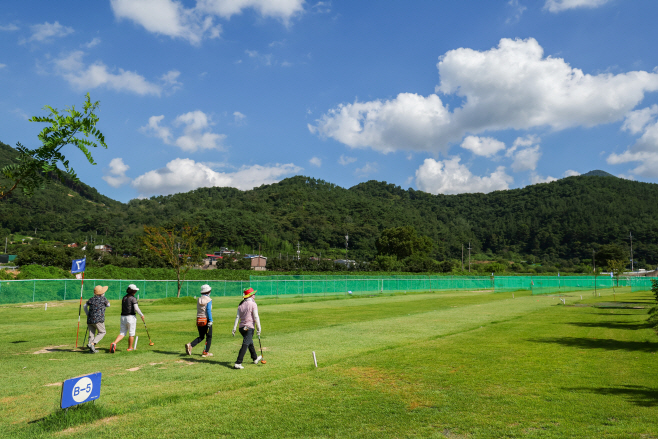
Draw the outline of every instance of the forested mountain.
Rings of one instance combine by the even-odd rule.
[[[294,253],[298,240],[304,252],[329,254],[345,248],[345,235],[349,234],[349,257],[370,260],[376,255],[375,242],[385,228],[413,225],[420,235],[428,236],[434,242],[433,257],[438,260],[461,258],[462,244],[471,243],[472,251],[507,257],[511,252],[537,262],[562,260],[581,261],[591,259],[593,250],[604,244],[616,243],[627,249],[629,244],[629,232],[633,232],[633,247],[636,261],[654,264],[658,262],[658,185],[602,176],[578,176],[518,189],[482,194],[434,195],[373,180],[345,189],[324,181],[297,175],[277,183],[245,191],[229,188],[202,188],[186,193],[120,203],[103,196],[84,184],[54,183],[28,200],[20,193],[0,204],[0,236],[12,233],[33,234],[35,227],[40,238],[72,242],[93,233],[124,252],[136,247],[143,225],[162,225],[185,222],[211,233],[210,249],[226,246],[258,249],[260,243],[265,254]],[[11,158],[13,148],[0,144],[0,166]]]

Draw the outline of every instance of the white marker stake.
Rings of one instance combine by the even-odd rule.
[[[514,292],[513,294],[513,300],[514,298]]]
[[[138,336],[135,337],[135,341],[134,345],[133,350],[136,350],[137,349],[138,337]]]
[[[314,351],[312,352],[313,356],[314,364],[317,369],[317,361],[315,352]]]
[[[47,310],[47,303],[45,303],[45,310]]]

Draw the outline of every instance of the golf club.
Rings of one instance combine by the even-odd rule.
[[[83,340],[83,344],[81,345],[84,350],[84,346],[86,346],[86,341],[88,333],[88,329],[85,333],[85,336]]]
[[[154,342],[152,342],[150,335],[148,331],[148,329],[145,323],[145,321],[143,321],[147,334],[149,338],[149,343],[150,341],[149,345],[152,346],[154,345]]]
[[[262,349],[262,347],[260,339],[260,335],[258,335],[259,345],[261,353],[261,357],[263,356]],[[263,359],[261,359],[261,363],[266,364],[266,362],[263,357]]]

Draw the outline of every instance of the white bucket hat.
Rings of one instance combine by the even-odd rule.
[[[201,286],[201,294],[207,294],[211,292],[211,287],[207,284],[205,284]]]
[[[129,284],[127,288],[128,289],[132,290],[133,291],[139,291],[139,288],[134,284]]]

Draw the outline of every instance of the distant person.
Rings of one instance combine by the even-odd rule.
[[[243,342],[235,364],[235,369],[244,369],[242,363],[245,354],[248,348],[254,364],[258,364],[262,357],[257,355],[253,342],[254,324],[257,328],[257,335],[260,336],[261,332],[261,326],[258,313],[258,308],[254,298],[256,291],[252,287],[243,291],[243,299],[239,304],[232,334],[234,336],[239,323],[240,325],[240,333],[243,337]]]
[[[118,342],[124,338],[126,334],[129,334],[129,346],[127,350],[132,352],[134,344],[136,325],[136,313],[140,315],[143,322],[145,323],[144,316],[138,306],[138,301],[134,296],[139,289],[134,284],[130,284],[127,288],[126,293],[122,300],[122,308],[120,326],[120,334],[110,346],[110,353],[115,353]]]
[[[197,309],[196,322],[199,335],[195,340],[185,345],[186,352],[188,355],[192,355],[192,348],[202,341],[206,338],[206,343],[201,357],[212,357],[213,355],[210,351],[212,336],[212,327],[213,323],[212,316],[212,300],[210,297],[211,287],[206,284],[201,286],[201,295],[197,302]]]
[[[87,346],[93,354],[97,353],[96,346],[106,334],[105,323],[105,308],[110,306],[110,303],[104,295],[108,288],[108,286],[99,286],[94,287],[94,295],[85,303],[84,308],[85,313],[87,316],[87,323],[89,334],[89,342]]]

